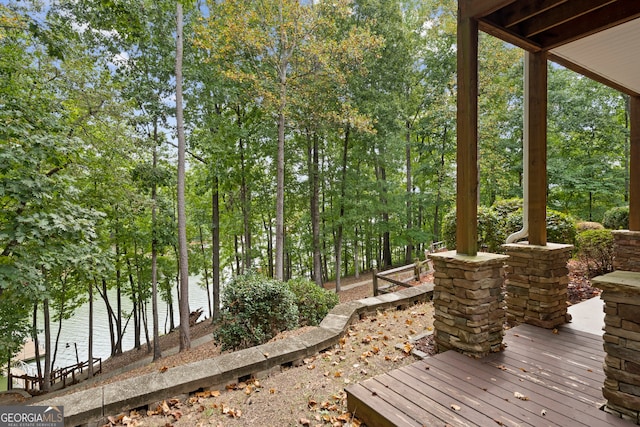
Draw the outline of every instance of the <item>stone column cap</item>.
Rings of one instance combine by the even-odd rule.
[[[484,252],[480,252],[474,256],[459,254],[455,251],[449,251],[445,252],[432,253],[428,255],[429,258],[438,260],[459,262],[465,264],[483,264],[501,262],[506,260],[510,257],[506,255]]]
[[[619,270],[607,274],[595,277],[592,279],[592,283],[597,287],[603,290],[616,292],[640,294],[640,272]]]
[[[530,245],[527,241],[523,241],[523,242],[504,244],[501,246],[506,249],[529,249],[533,251],[546,251],[559,250],[566,249],[564,250],[572,249],[574,245],[568,244],[552,243],[548,243],[544,246],[540,245]]]

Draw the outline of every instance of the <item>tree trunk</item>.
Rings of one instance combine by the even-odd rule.
[[[246,179],[245,150],[243,139],[239,138],[240,163],[241,173],[241,188],[240,193],[241,203],[241,207],[243,215],[244,242],[243,261],[244,266],[243,271],[246,271],[251,268],[252,261],[251,250],[252,243],[251,240],[251,192]],[[237,111],[239,124],[241,119],[239,108]]]
[[[45,353],[44,374],[43,378],[42,389],[45,392],[49,392],[51,385],[51,334],[50,323],[49,300],[45,299],[43,303],[43,309],[45,340]]]
[[[340,292],[341,260],[342,253],[343,225],[345,210],[346,184],[347,161],[348,157],[348,148],[350,133],[350,127],[348,124],[345,129],[343,141],[342,163],[341,166],[341,178],[339,208],[339,216],[338,225],[336,233],[336,243],[335,248],[336,264],[335,268],[336,274],[336,292]]]
[[[182,5],[178,0],[176,10],[176,65],[175,69],[176,85],[176,119],[178,142],[178,163],[177,194],[178,226],[180,282],[180,298],[179,302],[180,322],[180,352],[190,349],[191,343],[189,321],[189,291],[188,260],[186,226],[185,189],[185,160],[186,144],[184,131],[182,81],[183,34],[183,14]]]
[[[94,319],[93,290],[94,283],[89,283],[88,289],[89,297],[89,302],[88,337],[88,373],[89,377],[94,377],[93,356],[93,323]],[[36,350],[38,345],[36,341]]]
[[[319,147],[318,136],[314,131],[311,137],[308,133],[308,158],[310,182],[310,201],[311,217],[312,239],[312,260],[313,258],[312,273],[313,281],[321,288],[323,284],[322,277],[322,265],[320,241],[320,234],[319,187]]]
[[[213,294],[213,319],[218,319],[220,315],[220,215],[219,192],[219,181],[216,175],[213,180],[212,197],[212,254]]]
[[[206,291],[207,295],[207,305],[209,313],[209,317],[213,319],[213,314],[211,297],[211,293],[209,279],[209,272],[207,268],[207,264],[206,259],[206,254],[204,244],[203,232],[201,224],[199,225],[200,248],[203,259],[204,278]]]
[[[406,138],[405,142],[406,146],[406,198],[407,196],[406,205],[406,221],[407,237],[408,241],[406,251],[405,263],[409,264],[413,263],[413,248],[412,237],[411,235],[413,226],[412,219],[412,204],[413,190],[412,177],[411,154],[411,122],[406,122]]]
[[[42,379],[43,377],[41,362],[41,357],[39,349],[39,344],[37,324],[37,315],[38,305],[36,302],[33,309],[32,330],[32,339],[34,343],[35,349],[35,358],[37,370],[37,375],[39,379]],[[10,363],[9,368],[7,372],[10,373]]]
[[[286,81],[286,62],[280,67],[280,102],[278,114],[278,140],[277,151],[276,174],[276,220],[275,243],[275,278],[283,282],[284,276],[284,187],[285,161],[284,157],[285,147],[285,114],[287,90]]]
[[[436,198],[435,207],[433,228],[433,232],[435,241],[439,241],[441,239],[440,222],[440,207],[442,199],[442,189],[444,185],[444,181],[445,173],[444,169],[445,167],[445,157],[446,143],[448,127],[445,125],[443,134],[442,141],[440,156],[440,166],[438,170],[438,174]]]
[[[153,335],[153,362],[161,358],[161,350],[159,340],[159,321],[158,298],[157,273],[157,266],[158,244],[154,231],[151,244],[151,264],[152,298]],[[155,232],[157,225],[157,184],[155,179],[152,186],[152,228]],[[157,166],[157,144],[154,144],[153,151],[153,169],[155,170]],[[154,128],[154,140],[156,140],[157,134],[157,124]]]

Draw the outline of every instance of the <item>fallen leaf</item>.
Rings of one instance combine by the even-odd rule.
[[[305,426],[310,426],[311,422],[311,421],[305,418],[300,418],[299,423],[300,425]]]
[[[528,397],[518,392],[514,392],[514,397],[516,397],[516,398],[524,401],[528,401],[529,399]]]
[[[167,371],[168,369],[168,367],[166,366],[162,366],[159,370],[160,373],[163,373]]]
[[[541,416],[546,416],[546,409],[542,409],[541,412]]]
[[[276,393],[276,389],[274,388],[270,388],[269,390],[269,394],[274,394]]]
[[[451,404],[451,408],[456,411],[460,411],[461,409],[461,407],[455,404]]]
[[[519,369],[523,372],[527,372],[528,371],[524,368],[520,367]]]
[[[559,332],[557,328],[554,328],[552,332],[554,333],[552,334],[559,334]]]

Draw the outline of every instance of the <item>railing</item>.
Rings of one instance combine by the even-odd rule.
[[[422,261],[416,260],[414,264],[410,264],[381,272],[374,268],[372,281],[373,283],[373,295],[378,296],[379,294],[392,292],[398,287],[412,287],[411,282],[415,281],[419,282],[423,270],[430,273],[431,269],[428,258]],[[411,270],[413,274],[411,276],[401,279],[396,276],[407,276],[404,273],[410,272]],[[380,286],[378,281],[383,281],[388,282],[388,284]],[[391,276],[395,276],[397,278],[392,278]]]
[[[89,367],[89,361],[87,361],[55,370],[51,373],[50,384],[50,389],[60,389],[78,382],[89,377],[88,369]],[[14,375],[9,373],[7,381],[7,390],[13,389],[13,384],[14,380],[23,381],[25,391],[40,391],[43,389],[44,379],[38,376],[31,376],[26,374],[22,375]],[[94,369],[93,374],[94,376],[102,372],[102,362],[101,358],[93,358],[93,365]]]
[[[388,293],[392,292],[398,287],[411,287],[411,282],[415,281],[420,283],[420,277],[423,270],[428,273],[433,271],[428,257],[428,253],[440,252],[447,249],[444,241],[439,241],[431,243],[429,250],[425,250],[425,260],[417,260],[412,264],[380,272],[374,268],[373,271],[373,295],[377,296],[382,293]],[[398,276],[412,270],[413,268],[413,276],[403,279],[393,278],[389,276]],[[390,283],[380,286],[378,281],[385,281]]]

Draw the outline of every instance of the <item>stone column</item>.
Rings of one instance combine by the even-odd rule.
[[[545,246],[530,245],[525,243],[503,245],[509,258],[507,269],[506,303],[507,307],[507,318],[510,322],[531,324],[537,326],[551,329],[570,321],[570,316],[567,312],[567,286],[569,282],[567,262],[571,256],[573,246],[560,244],[549,243]]]
[[[615,256],[614,261],[614,270],[620,270],[640,272],[640,231],[618,230],[613,231],[614,239],[614,252]]]
[[[602,389],[603,395],[607,400],[605,410],[632,421],[638,425],[640,418],[640,272],[616,271],[591,279],[594,285],[603,290],[601,297],[605,302],[604,349],[606,353],[604,368],[606,378]]]
[[[501,350],[505,317],[502,289],[504,282],[504,266],[507,256],[487,253],[480,253],[475,256],[458,255],[455,251],[429,254],[434,266],[434,294],[433,299],[435,312],[434,331],[436,348],[438,352],[454,349],[464,354],[479,358]]]

